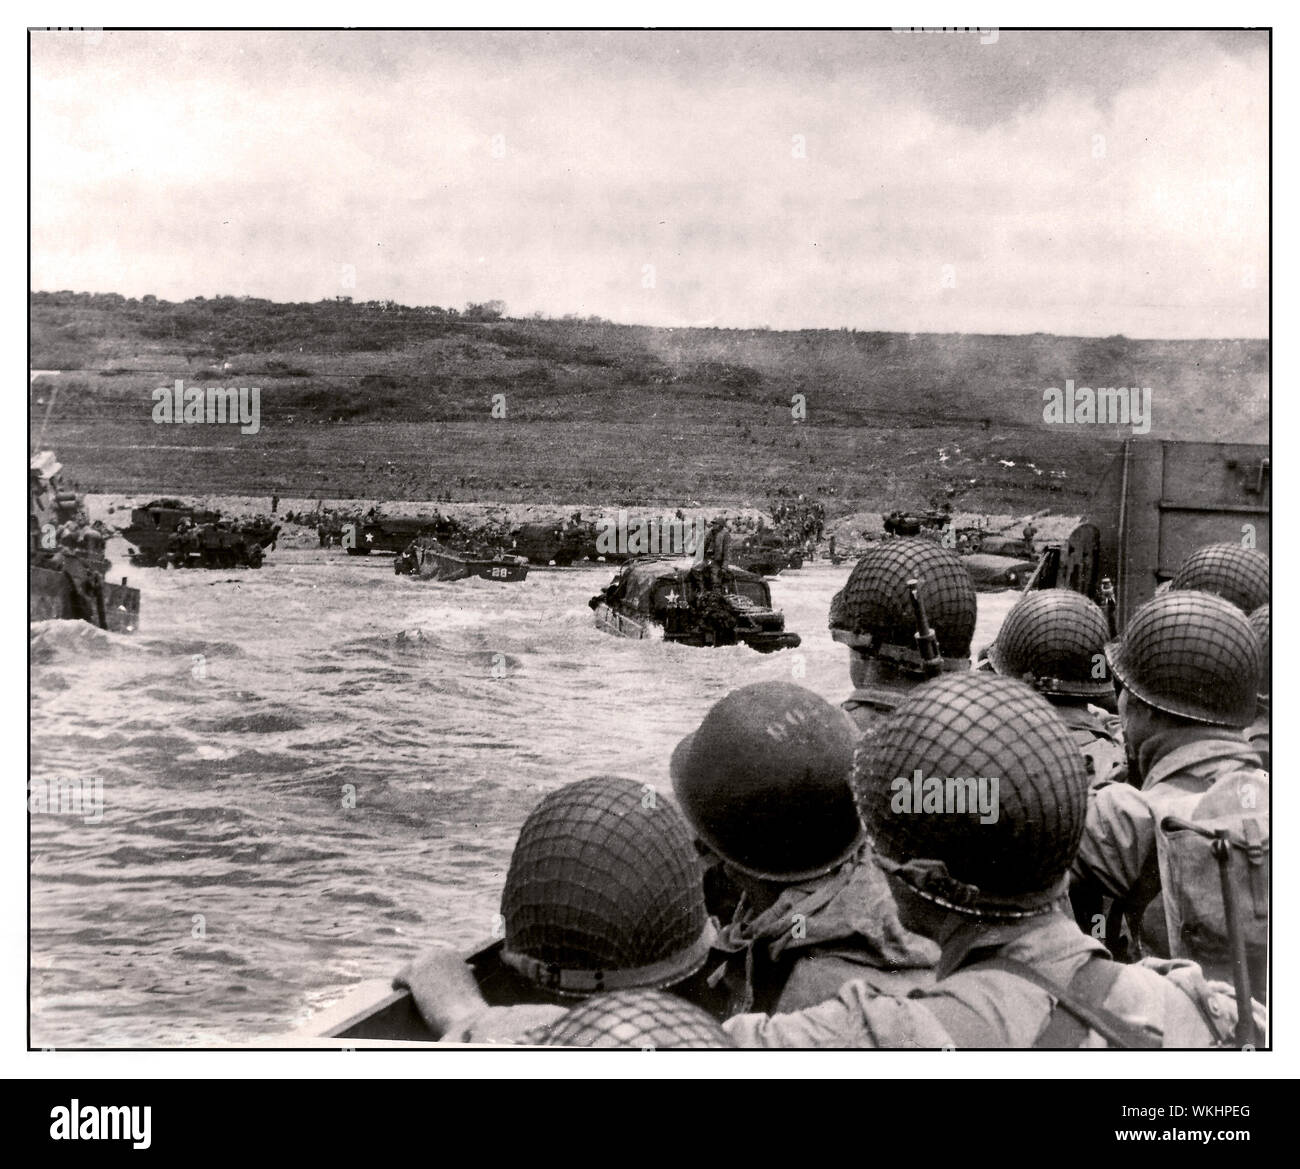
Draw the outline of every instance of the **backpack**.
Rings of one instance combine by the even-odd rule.
[[[1262,771],[1242,768],[1220,776],[1192,809],[1189,817],[1159,816],[1156,826],[1156,844],[1170,954],[1213,966],[1231,960],[1232,947],[1216,833],[1226,842],[1229,891],[1235,903],[1237,924],[1247,951],[1262,951],[1267,946],[1269,918],[1268,894],[1270,877],[1269,775]]]

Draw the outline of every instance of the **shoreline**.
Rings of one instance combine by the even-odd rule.
[[[588,500],[569,503],[510,503],[487,500],[478,501],[392,500],[373,498],[314,499],[306,497],[280,497],[276,513],[271,513],[269,496],[214,494],[190,495],[180,492],[160,491],[146,494],[92,493],[84,495],[89,515],[121,530],[129,524],[131,509],[160,498],[174,498],[236,518],[270,514],[284,526],[281,538],[291,547],[299,533],[309,533],[313,543],[317,536],[312,526],[284,523],[284,516],[323,509],[360,514],[373,507],[383,514],[402,517],[439,513],[462,521],[503,524],[512,528],[528,523],[560,521],[580,511],[584,519],[596,521],[626,512],[631,523],[643,517],[673,517],[678,509],[668,504],[637,507],[601,505]],[[840,516],[826,518],[822,544],[832,535],[846,549],[853,547],[864,533],[883,533],[883,514],[893,508],[886,506],[879,509],[861,508]],[[762,507],[692,505],[679,507],[684,517],[705,522],[719,515],[748,529],[761,518],[768,527],[774,527],[771,513]],[[951,520],[956,527],[983,526],[993,533],[1019,535],[1027,516],[1004,513],[953,511]],[[1034,518],[1038,543],[1064,541],[1082,518],[1077,514],[1048,514]]]

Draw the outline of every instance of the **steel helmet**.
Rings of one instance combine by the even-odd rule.
[[[835,638],[869,654],[889,659],[894,665],[913,672],[924,673],[916,643],[916,625],[907,583],[917,580],[918,592],[944,659],[967,662],[976,621],[976,595],[969,573],[958,554],[929,540],[906,538],[875,543],[858,561],[843,589],[832,600],[829,623]]]
[[[1250,623],[1259,642],[1261,654],[1261,664],[1260,679],[1257,694],[1259,701],[1266,701],[1270,698],[1271,688],[1271,631],[1270,604],[1264,604],[1250,614]]]
[[[1046,695],[1079,698],[1105,698],[1114,694],[1103,652],[1110,635],[1106,617],[1098,605],[1082,594],[1065,587],[1032,591],[1017,602],[1005,619],[993,645],[988,648],[988,660],[997,673],[1021,679]]]
[[[1121,640],[1108,644],[1106,653],[1113,673],[1128,691],[1153,709],[1193,722],[1238,728],[1247,726],[1254,717],[1260,669],[1260,647],[1245,613],[1221,597],[1198,591],[1170,590],[1143,605],[1130,621]]]
[[[1201,591],[1221,596],[1247,614],[1270,600],[1270,558],[1261,551],[1234,543],[1209,544],[1196,550],[1185,559],[1172,581],[1172,589]]]
[[[700,1008],[670,993],[652,990],[632,990],[598,995],[573,1008],[553,1024],[544,1042],[546,1046],[599,1048],[714,1049],[735,1047],[734,1043],[713,1017]]]
[[[806,688],[787,682],[763,682],[736,689],[711,707],[697,731],[682,740],[672,755],[670,770],[677,799],[697,836],[728,863],[753,877],[791,882],[826,874],[851,856],[859,847],[861,830],[849,782],[856,737],[845,714]]]
[[[646,785],[622,777],[600,776],[575,782],[547,795],[527,818],[513,853],[502,897],[505,937],[502,960],[532,982],[562,997],[583,997],[603,990],[671,986],[701,969],[715,934],[705,909],[701,865],[688,828],[672,802]]]
[[[927,898],[961,914],[982,918],[1011,919],[1049,912],[1060,893],[1084,829],[1088,784],[1084,762],[1067,728],[1052,705],[1022,682],[990,673],[950,674],[918,687],[878,730],[870,748],[858,753],[853,777],[857,800],[879,866]]]

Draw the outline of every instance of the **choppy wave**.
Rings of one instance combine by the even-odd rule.
[[[612,638],[595,630],[586,600],[609,580],[607,568],[534,574],[521,584],[411,582],[393,577],[388,559],[307,563],[282,556],[238,579],[144,570],[131,581],[143,588],[140,634],[110,635],[80,623],[46,622],[31,626],[32,783],[73,782],[84,794],[102,786],[102,815],[49,813],[31,816],[32,1040],[38,1046],[176,1045],[248,1041],[287,1030],[351,980],[388,975],[429,943],[474,944],[490,933],[517,828],[541,794],[583,775],[616,771],[667,789],[670,750],[712,703],[736,685],[787,676],[837,701],[849,690],[845,653],[825,631],[828,602],[848,568],[811,567],[773,581],[773,596],[805,643],[799,650],[764,656],[740,647],[712,651]],[[1009,601],[983,595],[979,639],[990,640]]]

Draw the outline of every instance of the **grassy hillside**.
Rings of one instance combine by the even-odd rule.
[[[1152,436],[1267,441],[1268,348],[1263,341],[1146,341],[1028,336],[918,335],[858,332],[641,328],[600,321],[500,319],[492,305],[468,311],[338,302],[293,305],[232,298],[171,303],[66,292],[31,295],[32,368],[64,371],[33,382],[28,405],[37,431],[54,399],[45,438],[83,486],[115,491],[231,492],[405,498],[737,502],[768,497],[778,486],[833,497],[837,510],[891,504],[915,506],[946,495],[972,511],[1079,510],[1107,454],[1129,428],[1045,425],[1043,388],[1065,384],[1152,387]],[[151,422],[152,390],[180,378],[188,385],[259,386],[262,432],[246,437],[230,426],[160,426]],[[505,418],[492,418],[494,395],[504,395]],[[807,412],[800,421],[791,412],[796,394]]]

